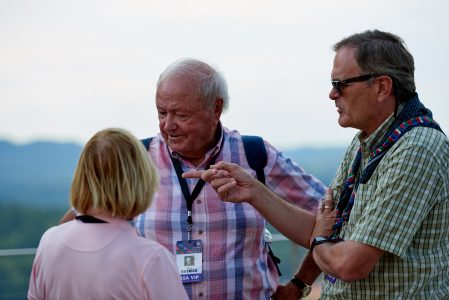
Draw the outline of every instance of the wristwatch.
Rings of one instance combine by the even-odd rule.
[[[309,295],[312,289],[313,288],[309,285],[305,283],[301,280],[295,277],[294,277],[289,281],[291,282],[296,286],[302,291],[302,297],[305,297]]]
[[[313,251],[314,247],[317,245],[328,242],[335,243],[337,243],[343,241],[343,239],[339,237],[334,238],[318,236],[314,238],[310,247],[310,251]]]
[[[314,238],[312,243],[310,247],[310,251],[313,251],[314,247],[317,245],[328,242],[333,242],[327,237],[318,236]]]

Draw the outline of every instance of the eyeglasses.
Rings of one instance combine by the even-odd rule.
[[[334,88],[338,91],[341,96],[342,93],[342,88],[349,85],[349,83],[360,82],[366,81],[374,77],[380,76],[380,74],[367,74],[359,76],[350,78],[343,80],[333,80],[331,81],[333,88]]]

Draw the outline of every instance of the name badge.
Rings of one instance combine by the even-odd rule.
[[[176,261],[181,279],[183,283],[190,283],[199,282],[203,281],[202,262],[202,250],[203,248],[201,240],[190,240],[188,241],[177,241],[176,246]]]

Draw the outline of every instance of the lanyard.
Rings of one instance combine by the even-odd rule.
[[[105,221],[89,215],[80,215],[75,217],[76,219],[82,221],[84,223],[109,223]]]
[[[183,172],[180,160],[170,155],[171,160],[175,169],[178,180],[180,184],[183,195],[186,202],[188,212],[187,217],[187,229],[188,239],[189,241],[192,229],[193,222],[192,217],[192,208],[194,200],[197,198],[203,187],[205,183],[202,179],[199,179],[193,190],[191,195],[188,187],[186,179],[181,176]],[[215,162],[219,154],[219,152],[213,156],[206,167],[205,170],[209,169],[211,165]]]

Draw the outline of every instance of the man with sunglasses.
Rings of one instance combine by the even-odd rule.
[[[393,34],[374,30],[352,35],[334,45],[335,55],[332,73],[332,89],[328,97],[334,101],[339,115],[338,122],[340,126],[356,128],[360,130],[351,143],[332,183],[337,219],[330,237],[316,237],[312,244],[315,261],[326,274],[321,299],[344,298],[385,299],[446,299],[449,295],[449,141],[432,117],[432,113],[419,100],[414,81],[414,60],[401,38]]]
[[[331,186],[334,205],[326,204],[323,208],[324,214],[335,207],[336,221],[331,229],[318,212],[312,234],[310,248],[316,263],[325,273],[323,286],[320,299],[449,299],[449,141],[432,117],[432,113],[421,103],[415,90],[414,73],[414,61],[401,38],[393,34],[374,30],[352,35],[334,45],[335,54],[332,73],[332,89],[329,96],[335,103],[339,115],[338,122],[342,127],[352,127],[360,130],[349,146]],[[267,220],[292,240],[301,241],[304,237],[300,222],[306,222],[300,213],[285,205],[282,200],[265,189],[249,176],[244,176],[241,169],[235,165],[221,162],[202,173],[187,173],[186,177],[200,176],[214,187],[222,200],[232,202],[247,202],[254,206]]]

